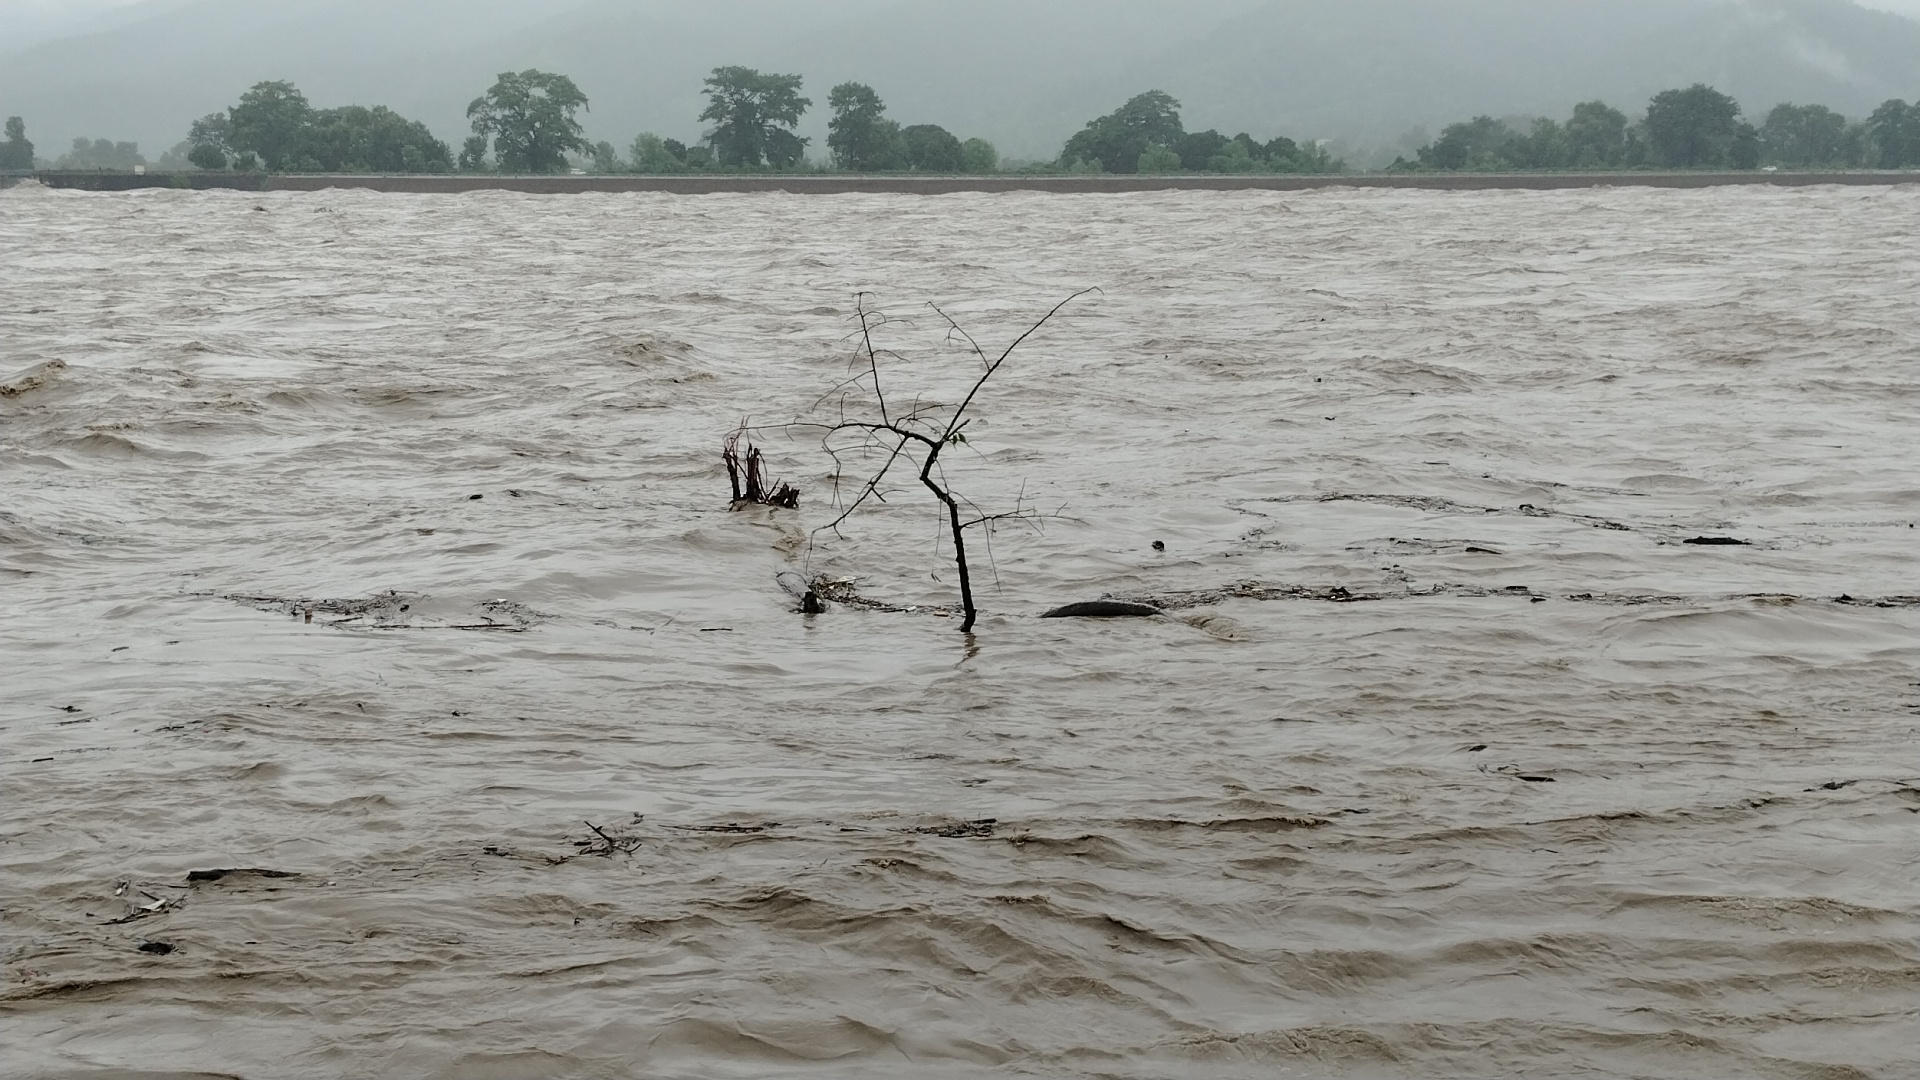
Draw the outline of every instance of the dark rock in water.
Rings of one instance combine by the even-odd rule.
[[[1092,617],[1099,618],[1156,616],[1162,614],[1160,610],[1148,605],[1127,602],[1102,600],[1069,604],[1045,612],[1041,618]]]
[[[1708,537],[1702,536],[1688,539],[1683,541],[1684,544],[1693,545],[1718,546],[1749,546],[1751,542],[1729,537]]]
[[[158,955],[167,955],[177,950],[175,945],[167,942],[150,940],[143,942],[137,946],[138,951]]]

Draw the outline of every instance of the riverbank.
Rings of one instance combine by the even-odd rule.
[[[1115,193],[1168,190],[1259,190],[1294,191],[1333,188],[1385,188],[1438,190],[1552,190],[1603,187],[1701,188],[1734,185],[1804,186],[1819,185],[1882,185],[1920,183],[1920,171],[1792,172],[1628,172],[1504,174],[1454,173],[1315,175],[1043,175],[917,176],[889,175],[521,175],[305,175],[213,173],[126,173],[45,171],[33,177],[53,188],[99,191],[169,188],[263,191],[313,191],[331,188],[356,188],[398,193],[454,193],[483,190],[506,190],[543,194],[594,192],[646,192],[700,194],[777,191],[798,194],[890,193],[935,195],[968,192],[1039,191],[1061,193]]]

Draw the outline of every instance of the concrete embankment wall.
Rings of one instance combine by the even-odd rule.
[[[1011,175],[973,176],[741,175],[711,176],[594,175],[590,176],[413,175],[278,175],[215,173],[167,173],[41,172],[34,176],[51,187],[95,191],[121,191],[148,188],[223,189],[254,191],[313,191],[331,188],[359,188],[398,193],[454,193],[489,189],[551,194],[590,192],[656,192],[678,194],[775,191],[802,194],[887,193],[920,194],[1027,191],[1066,193],[1112,193],[1166,190],[1262,190],[1293,191],[1346,187],[1458,190],[1504,189],[1545,190],[1614,186],[1697,188],[1730,185],[1802,186],[1835,184],[1870,185],[1920,183],[1920,172],[1861,171],[1855,172],[1641,172],[1525,174],[1416,174],[1209,176],[1033,176]]]

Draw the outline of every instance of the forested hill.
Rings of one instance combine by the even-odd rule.
[[[1189,125],[1338,139],[1352,147],[1394,146],[1403,134],[1478,114],[1564,114],[1574,102],[1599,98],[1634,112],[1658,89],[1706,81],[1734,95],[1755,118],[1780,101],[1819,102],[1858,118],[1887,98],[1920,96],[1920,22],[1830,0],[1187,0],[427,0],[147,0],[95,32],[0,55],[0,112],[25,115],[46,148],[80,135],[136,140],[151,154],[178,142],[192,119],[223,107],[259,79],[291,79],[319,106],[379,102],[426,123],[456,145],[466,130],[465,107],[502,70],[537,67],[569,74],[591,100],[588,135],[622,144],[643,129],[690,141],[698,136],[702,76],[720,64],[802,73],[815,104],[800,130],[823,144],[826,89],[849,78],[873,85],[897,116],[988,137],[1009,155],[1051,158],[1068,136],[1133,93],[1156,86],[1182,100]]]

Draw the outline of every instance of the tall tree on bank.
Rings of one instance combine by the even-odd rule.
[[[901,134],[906,147],[908,167],[915,171],[942,173],[961,173],[966,166],[963,145],[957,137],[938,125],[921,124],[905,127]]]
[[[1571,117],[1563,129],[1567,164],[1573,167],[1614,167],[1624,164],[1627,154],[1629,121],[1625,114],[1601,101],[1596,100],[1575,104]]]
[[[1774,164],[1798,167],[1848,163],[1858,156],[1858,135],[1851,138],[1846,118],[1823,105],[1796,106],[1790,103],[1782,103],[1770,111],[1760,130],[1760,137],[1765,157]]]
[[[84,137],[76,137],[69,152],[57,160],[53,166],[58,169],[128,171],[146,164],[146,160],[139,152],[137,142],[116,142],[106,139],[90,140]]]
[[[1090,161],[1109,173],[1131,173],[1136,171],[1141,156],[1151,143],[1170,148],[1178,146],[1185,134],[1179,114],[1180,102],[1163,92],[1154,90],[1135,96],[1112,113],[1089,122],[1083,130],[1069,139],[1061,155],[1062,165],[1070,165],[1077,161]]]
[[[1881,168],[1904,168],[1920,166],[1920,100],[1911,105],[1899,99],[1891,99],[1876,108],[1867,120],[1868,137],[1875,150],[1877,166]]]
[[[5,142],[0,144],[0,169],[22,171],[33,169],[34,144],[26,136],[23,118],[12,115],[5,120]]]
[[[419,173],[448,171],[452,166],[450,149],[418,121],[409,120],[384,106],[347,106],[316,111],[290,82],[262,82],[249,89],[228,112],[208,114],[193,122],[185,142],[170,157],[183,149],[187,162],[201,169],[220,170],[229,166],[249,171],[261,164],[270,171]]]
[[[830,91],[828,103],[834,114],[829,123],[828,146],[840,168],[860,172],[891,171],[906,167],[906,150],[899,123],[885,117],[885,106],[872,88],[864,84],[849,82],[837,85]]]
[[[1757,141],[1750,126],[1740,121],[1740,107],[1734,99],[1706,85],[1697,83],[1686,89],[1667,90],[1656,95],[1649,104],[1643,126],[1655,163],[1673,168],[1740,167],[1743,154],[1757,151]],[[1742,147],[1749,139],[1756,145]]]
[[[813,102],[800,95],[802,76],[764,73],[741,66],[716,67],[704,83],[709,103],[698,119],[716,125],[704,135],[722,166],[755,167],[765,164],[778,168],[791,168],[802,160],[806,141],[793,132],[801,116]]]
[[[501,72],[492,88],[471,103],[467,111],[474,135],[468,139],[460,159],[463,168],[479,167],[490,139],[500,172],[553,173],[567,169],[566,153],[587,153],[592,149],[573,114],[588,106],[588,99],[567,76],[530,69],[519,72]]]
[[[384,106],[348,106],[314,112],[302,146],[301,167],[324,172],[366,171],[385,173],[449,172],[453,164],[448,144],[434,137],[424,124],[407,119]]]
[[[263,81],[250,88],[229,111],[227,141],[234,151],[257,154],[269,171],[283,171],[294,165],[296,153],[312,115],[312,109],[303,94],[287,81]]]
[[[190,163],[199,169],[219,171],[227,168],[231,147],[229,139],[230,127],[230,118],[226,112],[217,112],[206,115],[192,123],[187,140],[191,147],[187,156]]]

